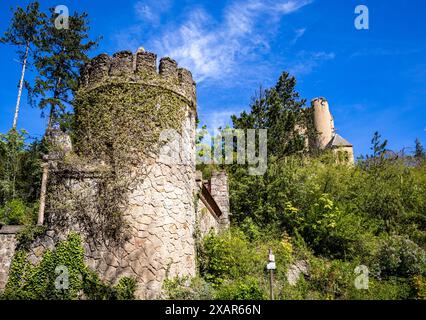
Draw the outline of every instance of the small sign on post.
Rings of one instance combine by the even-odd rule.
[[[276,269],[275,258],[275,257],[272,253],[271,249],[269,249],[269,254],[267,268],[269,270],[274,270]]]
[[[275,257],[272,253],[272,251],[273,250],[269,249],[268,263],[266,267],[270,272],[270,299],[272,300],[274,299],[273,290],[273,270],[277,269],[276,268]]]

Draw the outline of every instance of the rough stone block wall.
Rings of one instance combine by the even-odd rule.
[[[208,210],[204,204],[201,200],[199,200],[197,208],[197,225],[199,229],[199,234],[201,238],[205,236],[212,231],[215,233],[219,232],[220,229],[221,231],[221,221],[217,218],[211,213]]]
[[[212,196],[216,201],[222,212],[222,216],[220,218],[223,228],[228,228],[230,221],[229,217],[230,213],[229,194],[228,179],[227,172],[223,171],[212,172],[212,176],[210,182],[210,191]]]
[[[340,161],[343,163],[354,164],[354,154],[353,147],[338,147],[340,148],[334,148],[333,151],[337,156],[339,162]]]
[[[167,277],[184,276],[194,276],[196,268],[195,261],[195,208],[194,204],[195,186],[195,115],[188,110],[183,126],[182,143],[186,145],[189,152],[183,154],[176,164],[164,163],[159,156],[147,160],[144,166],[144,180],[129,193],[129,206],[122,216],[126,225],[124,241],[116,242],[93,232],[102,222],[94,207],[78,207],[78,203],[97,203],[97,192],[100,182],[95,173],[87,172],[85,177],[69,175],[65,180],[53,180],[56,173],[52,172],[51,184],[63,183],[68,193],[62,193],[63,198],[59,201],[61,206],[72,208],[73,214],[62,212],[58,204],[52,209],[47,221],[49,230],[33,244],[29,260],[36,264],[46,249],[52,249],[57,242],[64,239],[70,231],[76,231],[82,236],[85,248],[85,259],[88,266],[99,274],[102,280],[115,284],[123,276],[136,278],[138,285],[136,293],[137,297],[143,299],[154,299],[161,296],[163,282]],[[50,197],[57,198],[57,195],[51,193]]]

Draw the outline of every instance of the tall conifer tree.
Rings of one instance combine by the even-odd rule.
[[[35,47],[35,43],[40,31],[45,15],[39,11],[39,2],[32,2],[25,9],[18,7],[15,9],[10,26],[6,31],[0,41],[2,43],[11,44],[17,47],[17,55],[18,53],[20,63],[22,64],[20,80],[18,86],[18,92],[13,121],[12,129],[16,129],[19,114],[22,91],[25,80],[25,74],[31,54],[36,54]]]

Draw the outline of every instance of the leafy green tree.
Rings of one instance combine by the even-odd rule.
[[[20,168],[20,159],[25,150],[25,140],[26,132],[22,130],[18,132],[16,129],[12,129],[6,134],[0,134],[0,156],[2,165],[2,169],[0,179],[0,192],[4,202],[5,201],[15,198],[17,195],[17,190],[18,176]]]
[[[306,100],[300,98],[299,94],[295,89],[297,80],[284,71],[279,78],[275,87],[266,90],[261,87],[252,102],[249,113],[244,111],[238,116],[232,116],[234,128],[239,129],[268,129],[268,154],[279,158],[305,150],[305,139],[315,134],[312,126],[309,120],[310,118],[308,109],[303,108],[306,102]],[[300,128],[307,128],[305,136],[301,134]]]
[[[230,180],[231,206],[233,214],[233,221],[238,222],[244,221],[246,217],[250,217],[255,224],[262,226],[274,226],[283,208],[281,204],[277,206],[277,195],[282,194],[281,190],[278,194],[270,190],[279,183],[274,164],[280,163],[293,154],[302,154],[306,152],[306,140],[315,141],[316,133],[312,121],[311,108],[304,108],[305,102],[296,91],[296,79],[284,71],[274,87],[266,90],[261,87],[253,99],[249,112],[242,112],[239,116],[233,115],[232,120],[235,129],[268,129],[268,169],[263,176],[253,176],[248,174],[247,167],[239,165],[233,165],[229,167]],[[313,153],[314,149],[310,145],[309,151]]]
[[[37,104],[40,109],[48,108],[48,118],[49,116],[48,129],[58,123],[61,115],[71,104],[72,94],[77,88],[78,84],[78,70],[84,63],[88,61],[88,52],[96,46],[98,41],[89,40],[89,24],[86,13],[80,14],[76,12],[69,16],[69,27],[60,29],[55,26],[55,21],[58,17],[53,8],[50,8],[50,17],[46,20],[37,43],[38,54],[35,60],[35,64],[38,74],[35,79],[35,83],[33,87],[29,89],[31,100],[33,104]]]
[[[34,212],[33,208],[27,207],[25,203],[21,199],[17,198],[9,201],[5,203],[4,207],[0,208],[0,222],[11,225],[29,225],[34,221],[36,216]]]
[[[361,155],[358,159],[361,166],[367,169],[372,169],[377,168],[384,163],[386,156],[391,151],[387,149],[388,140],[382,140],[382,138],[378,131],[375,131],[371,140],[371,145],[370,149],[372,154],[366,155]]]
[[[0,38],[0,43],[11,44],[17,47],[17,52],[21,65],[22,63],[21,75],[18,87],[18,92],[12,128],[16,129],[19,114],[21,97],[23,88],[26,69],[29,62],[30,55],[31,53],[36,54],[35,45],[36,39],[38,38],[41,27],[43,23],[44,15],[43,13],[39,11],[39,2],[32,2],[24,9],[18,6],[14,11],[11,23],[9,27],[4,34],[4,36]]]
[[[41,170],[40,166],[42,154],[42,144],[38,140],[30,144],[25,142],[28,138],[27,134],[24,130],[18,131],[12,128],[7,134],[0,134],[0,206],[16,199],[31,207],[36,203],[39,197]]]

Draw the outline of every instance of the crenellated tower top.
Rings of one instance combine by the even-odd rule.
[[[81,69],[80,86],[80,90],[89,90],[102,85],[109,81],[119,81],[131,83],[142,83],[147,86],[160,87],[171,91],[179,95],[186,100],[190,106],[194,109],[196,108],[196,87],[190,71],[186,69],[178,67],[176,61],[168,57],[164,57],[160,59],[158,71],[157,68],[157,55],[141,48],[134,54],[130,51],[120,51],[110,56],[104,53],[99,55],[94,58]]]

